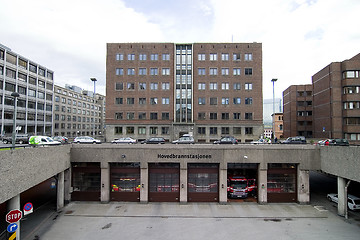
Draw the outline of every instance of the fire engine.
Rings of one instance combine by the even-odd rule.
[[[228,185],[227,190],[229,199],[230,198],[246,198],[250,195],[254,196],[256,193],[256,180],[254,179],[247,179],[246,177],[242,176],[231,176],[229,177],[228,178]]]

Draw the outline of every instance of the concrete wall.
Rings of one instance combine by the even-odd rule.
[[[70,151],[71,145],[66,146],[56,146],[29,148],[15,149],[14,151],[8,150],[4,150],[0,152],[0,204],[38,184],[61,172],[70,167]]]

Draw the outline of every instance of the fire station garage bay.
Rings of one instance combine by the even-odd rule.
[[[73,145],[70,156],[71,160],[70,174],[66,174],[71,180],[71,186],[65,190],[65,199],[72,201],[99,201],[103,202],[116,201],[155,202],[253,202],[263,203],[272,202],[293,202],[306,203],[310,202],[309,185],[309,170],[319,170],[319,152],[314,150],[314,146],[269,146],[233,145],[229,146],[215,145],[152,145],[103,145]]]

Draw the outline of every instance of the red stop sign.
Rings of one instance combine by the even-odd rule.
[[[15,210],[11,210],[6,216],[6,221],[9,223],[14,223],[19,221],[22,217],[22,212],[20,210],[16,209]]]

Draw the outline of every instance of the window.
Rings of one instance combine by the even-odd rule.
[[[252,84],[253,83],[245,83],[245,90],[252,90],[252,86],[253,88]]]
[[[210,127],[209,129],[210,131],[210,135],[216,135],[217,133],[217,127]]]
[[[135,54],[128,54],[127,59],[130,61],[134,61],[135,59]]]
[[[139,68],[139,75],[147,75],[147,69],[145,68]]]
[[[16,72],[13,70],[6,68],[6,76],[13,79],[16,79]]]
[[[206,133],[206,128],[204,127],[199,127],[197,128],[198,130],[198,134],[205,135]]]
[[[170,68],[162,68],[162,75],[170,75]]]
[[[127,73],[127,75],[135,75],[135,69],[133,68],[128,68]]]
[[[251,113],[245,113],[245,119],[248,120],[252,120],[253,118],[253,114]]]
[[[229,61],[229,54],[227,53],[223,53],[222,56],[222,61]]]
[[[245,104],[247,105],[251,105],[252,103],[252,98],[245,98]]]
[[[127,120],[133,120],[134,118],[134,112],[128,112],[127,115]]]
[[[205,118],[205,113],[203,112],[198,112],[198,120],[205,120],[206,116]]]
[[[198,90],[205,90],[206,88],[206,84],[204,83],[198,83]]]
[[[150,83],[150,89],[153,90],[157,90],[158,88],[158,83]]]
[[[115,115],[115,119],[118,120],[122,120],[123,118],[123,113],[121,112],[116,112]]]
[[[162,60],[165,61],[169,61],[170,59],[170,54],[162,54]]]
[[[158,127],[150,127],[150,134],[155,135],[158,133]]]
[[[210,119],[213,120],[217,120],[217,113],[211,113],[210,111]]]
[[[146,83],[142,82],[140,83],[139,84],[139,90],[146,90]]]
[[[169,105],[169,98],[162,98],[162,104],[165,105]]]
[[[158,118],[158,114],[153,112],[151,112],[150,115],[150,120],[157,120]]]
[[[158,68],[150,68],[150,75],[155,76],[153,75],[158,75]]]
[[[233,85],[233,89],[236,90],[240,90],[241,88],[241,83],[234,83]]]
[[[170,88],[170,83],[168,82],[164,82],[166,83],[162,83],[162,90],[169,90]]]
[[[198,61],[205,61],[206,59],[206,54],[198,54]]]
[[[205,105],[205,97],[199,97],[198,100],[198,104],[201,105]]]
[[[152,54],[150,55],[151,59],[149,60],[153,61],[157,61],[158,59],[158,54]]]
[[[116,60],[119,61],[123,61],[124,59],[124,55],[122,54],[116,54]]]
[[[141,135],[145,135],[146,133],[146,127],[138,127],[138,134]]]
[[[233,104],[237,104],[235,105],[240,104],[241,104],[241,98],[239,97],[235,97],[237,98],[233,98]]]
[[[162,134],[164,135],[168,135],[169,133],[169,127],[163,127],[161,128],[162,130]]]
[[[241,134],[241,127],[233,127],[233,134]]]
[[[225,120],[229,120],[229,113],[222,113],[222,118],[220,119]]]
[[[123,132],[123,128],[121,127],[116,127],[114,128],[115,134],[122,134]]]
[[[210,73],[208,74],[213,75],[217,75],[217,68],[210,68]]]
[[[241,54],[239,53],[233,53],[233,61],[240,61],[241,59]]]
[[[252,68],[245,68],[245,75],[248,76],[252,75]]]
[[[234,120],[240,120],[241,118],[241,113],[233,113],[233,116]]]
[[[215,96],[214,98],[210,98],[210,105],[217,105],[217,99]]]
[[[162,120],[169,120],[169,112],[163,112],[162,115]]]
[[[150,98],[150,104],[152,105],[156,105],[158,103],[158,99],[156,98]]]
[[[135,88],[135,83],[127,83],[127,90],[134,90]]]
[[[123,83],[121,82],[116,82],[115,85],[115,90],[119,91],[122,90],[123,90]]]
[[[222,83],[222,90],[229,90],[229,83]]]
[[[222,68],[221,71],[222,71],[222,75],[225,76],[229,75],[229,68]]]
[[[248,53],[244,55],[244,60],[247,61],[252,61],[252,53]]]
[[[229,127],[222,127],[221,130],[221,134],[225,134],[223,135],[228,134],[229,134],[230,130],[229,131]]]
[[[123,75],[123,68],[116,68],[116,75]]]
[[[241,74],[241,68],[233,68],[233,75],[236,76],[240,76]]]
[[[217,83],[211,82],[209,86],[210,86],[210,90],[217,90]]]
[[[210,56],[210,61],[217,61],[217,53],[211,53]]]
[[[198,68],[198,75],[201,75],[202,76],[206,74],[205,68]]]
[[[245,127],[245,134],[249,135],[253,134],[253,128],[251,127]]]
[[[222,105],[228,105],[229,103],[229,98],[222,98]]]
[[[133,105],[134,103],[134,98],[127,98],[127,104],[129,105]]]
[[[134,132],[135,128],[130,126],[131,127],[126,127],[126,134],[134,134]]]
[[[142,120],[146,119],[146,113],[144,112],[140,112],[138,115],[138,119]]]
[[[146,98],[139,98],[139,105],[145,105],[146,103]]]

